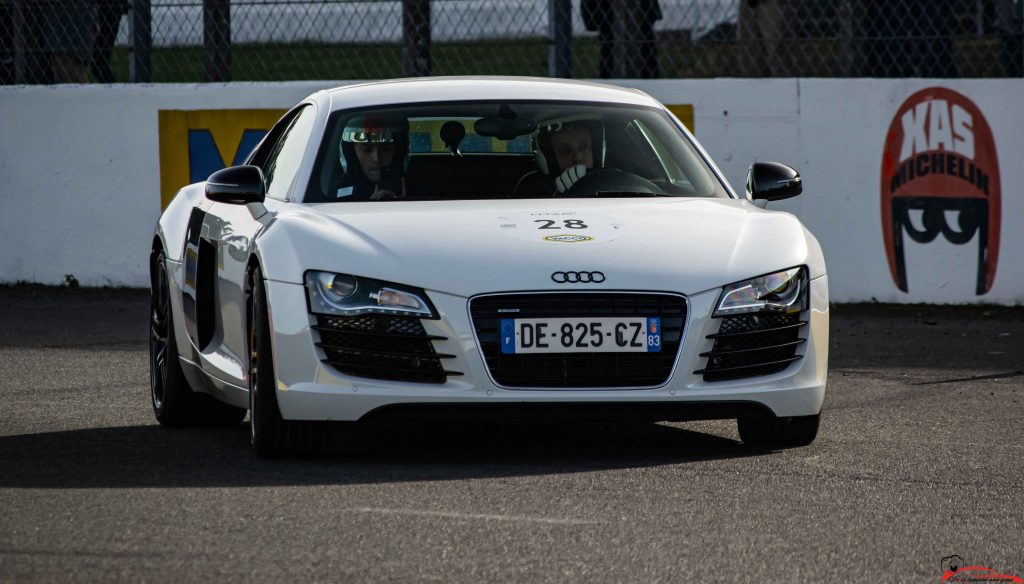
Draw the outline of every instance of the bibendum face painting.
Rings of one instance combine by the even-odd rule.
[[[991,289],[996,276],[1000,236],[1000,179],[997,154],[992,131],[979,108],[965,96],[949,89],[934,87],[916,92],[905,100],[896,113],[888,130],[882,161],[881,184],[882,225],[888,261],[894,283],[901,291],[913,294],[910,284],[915,270],[935,269],[929,266],[908,265],[908,247],[912,245],[933,245],[941,238],[956,246],[976,246],[973,273],[963,276],[972,279],[974,294],[983,295]]]

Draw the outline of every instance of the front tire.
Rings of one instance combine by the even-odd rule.
[[[161,425],[173,427],[188,426],[238,426],[245,416],[245,410],[216,400],[208,395],[194,392],[188,383],[181,366],[176,340],[165,254],[160,250],[151,267],[150,342],[150,396],[155,417]]]
[[[261,269],[257,266],[250,271],[247,284],[250,292],[248,305],[249,343],[250,350],[249,363],[249,401],[250,405],[249,422],[251,445],[258,456],[271,458],[293,454],[324,452],[329,437],[326,423],[283,420],[276,398],[276,387],[266,295]]]
[[[740,438],[746,445],[756,447],[768,447],[787,448],[805,446],[811,444],[816,438],[820,423],[820,414],[815,415],[783,418],[738,418],[737,423]]]

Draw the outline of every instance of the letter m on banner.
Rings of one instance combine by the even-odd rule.
[[[266,133],[287,110],[160,110],[158,114],[160,154],[161,208],[165,208],[179,189],[189,184],[205,180],[210,174],[227,166],[241,164]]]

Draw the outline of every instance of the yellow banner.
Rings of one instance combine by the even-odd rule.
[[[667,109],[685,126],[689,129],[691,133],[695,133],[694,126],[694,106],[691,104],[666,104]]]
[[[160,160],[161,208],[165,208],[179,189],[189,184],[205,180],[210,174],[228,166],[240,164],[268,131],[283,115],[287,110],[241,109],[225,110],[159,110],[158,117]]]

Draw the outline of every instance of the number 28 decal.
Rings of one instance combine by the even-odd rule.
[[[585,229],[589,227],[583,220],[577,219],[562,219],[562,226],[557,226],[558,221],[547,219],[537,219],[532,222],[542,224],[537,227],[537,229],[545,229],[558,230],[563,228],[570,229]]]
[[[495,218],[493,225],[496,230],[505,237],[536,243],[563,245],[567,244],[609,242],[622,235],[624,226],[621,219],[594,211],[586,210],[584,214],[578,210],[566,209],[539,209],[539,210],[505,214]]]

